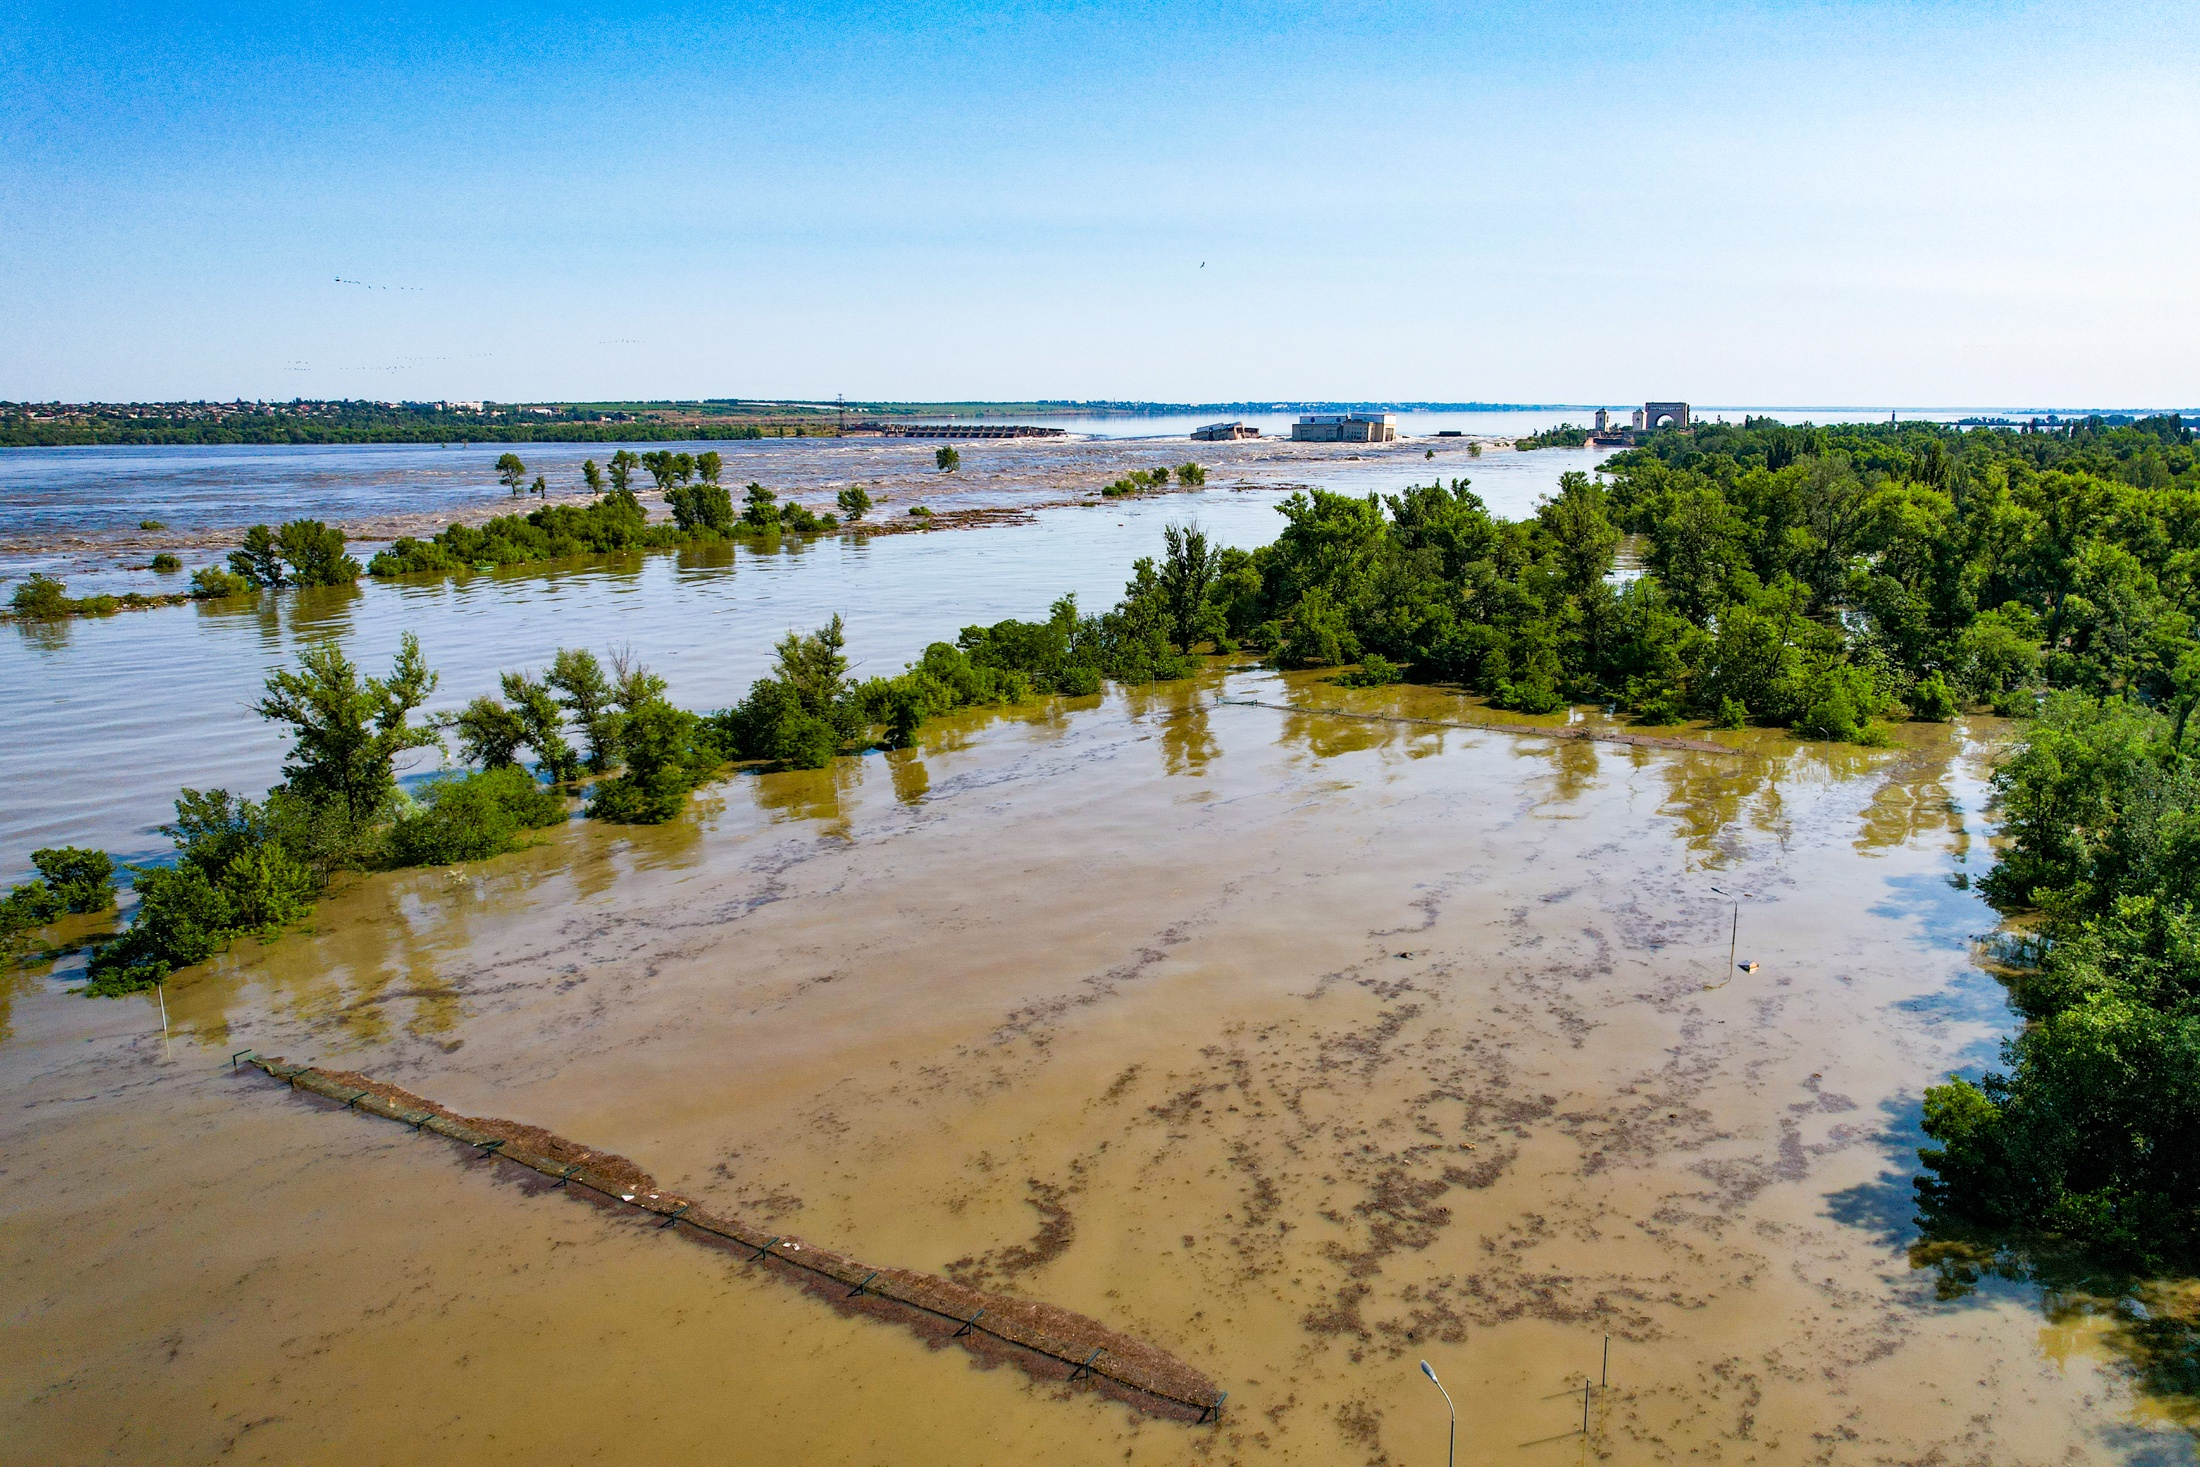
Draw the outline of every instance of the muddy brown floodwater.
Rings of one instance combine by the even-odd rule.
[[[1430,1359],[1459,1402],[1462,1462],[2064,1463],[2189,1453],[2189,1441],[2127,1387],[2095,1335],[2045,1331],[2032,1297],[2014,1291],[1943,1303],[1905,1261],[1917,1087],[1987,1053],[2008,1020],[1968,941],[1993,920],[1949,875],[1982,867],[1985,728],[1906,726],[1894,750],[1831,748],[1736,734],[1719,754],[1477,731],[1472,704],[1426,689],[1365,691],[1243,669],[1169,687],[939,724],[918,750],[725,783],[672,826],[640,832],[582,823],[497,862],[358,880],[323,905],[311,931],[244,948],[169,985],[166,1038],[153,999],[91,1004],[49,981],[17,986],[0,1052],[0,1255],[10,1287],[0,1361],[0,1440],[9,1461],[1441,1462],[1446,1415],[1414,1362]],[[293,1095],[227,1060],[244,1046],[379,1077],[469,1113],[511,1116],[631,1157],[671,1189],[856,1255],[1062,1306],[1173,1353],[1231,1392],[1219,1425],[1166,1422],[828,1307],[643,1221],[549,1197],[442,1141]],[[1733,884],[1747,973],[1726,971]],[[1430,721],[1332,718],[1296,704]]]

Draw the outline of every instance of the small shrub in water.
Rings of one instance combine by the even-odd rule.
[[[1403,680],[1403,672],[1398,666],[1378,654],[1365,655],[1358,667],[1340,674],[1333,680],[1340,686],[1364,688],[1392,685]]]
[[[491,857],[513,848],[520,831],[559,824],[567,818],[566,804],[555,792],[539,784],[526,770],[508,765],[433,782],[423,790],[420,805],[401,814],[389,832],[389,861],[394,866],[446,865]]]
[[[17,616],[29,619],[50,619],[68,615],[75,608],[67,597],[65,583],[41,573],[34,573],[15,588],[11,597],[11,608]]]
[[[62,847],[40,849],[33,852],[32,859],[44,882],[68,913],[86,914],[103,911],[114,905],[113,862],[104,851],[90,848]]]
[[[219,599],[244,595],[254,590],[254,583],[244,577],[221,567],[202,567],[191,575],[190,593],[194,599]]]
[[[180,571],[182,567],[180,559],[172,553],[164,552],[155,555],[151,562],[151,568],[154,572],[162,574],[172,574]]]
[[[1914,719],[1937,722],[1946,722],[1953,718],[1959,709],[1955,693],[1941,674],[1936,671],[1918,684],[1910,699],[1911,714]]]

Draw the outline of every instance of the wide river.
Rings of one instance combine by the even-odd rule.
[[[2011,1017],[1973,942],[1996,922],[1965,882],[1990,862],[1986,776],[2003,727],[1906,725],[1884,751],[1722,733],[1720,753],[1603,743],[1497,727],[1474,700],[1430,688],[1367,690],[1220,659],[1186,682],[941,720],[913,751],[722,782],[664,828],[573,824],[494,862],[347,879],[302,930],[237,949],[131,1001],[75,997],[73,958],[0,984],[0,1266],[11,1286],[0,1350],[0,1458],[9,1461],[665,1461],[1399,1463],[1441,1460],[1446,1412],[1415,1362],[1429,1359],[1459,1405],[1461,1462],[2190,1462],[2192,1402],[2144,1391],[2152,1319],[2193,1301],[2164,1284],[2150,1314],[2000,1281],[1948,1292],[1908,1259],[1920,1087],[1988,1062]],[[52,840],[145,854],[179,784],[265,788],[282,745],[248,710],[261,678],[311,637],[335,637],[372,668],[417,630],[454,706],[562,646],[631,646],[692,707],[735,699],[781,632],[845,612],[862,672],[886,671],[967,622],[1041,613],[1064,590],[1099,608],[1174,520],[1242,545],[1270,539],[1291,484],[1388,490],[1441,471],[1517,515],[1590,454],[1218,453],[1206,492],[1100,505],[1089,489],[1180,446],[1097,443],[937,485],[914,459],[866,464],[894,516],[914,500],[1008,513],[978,527],[391,585],[0,631],[8,866]],[[1167,1420],[811,1296],[654,1222],[581,1204],[448,1143],[296,1095],[228,1059],[244,1048],[373,1074],[469,1113],[512,1117],[633,1158],[665,1184],[785,1236],[1063,1306],[1178,1355],[1231,1393],[1219,1422]],[[850,478],[815,443],[755,446],[800,496]],[[291,508],[242,482],[193,529],[207,540]],[[400,499],[347,509],[338,473],[317,511],[360,528],[414,511]],[[99,541],[62,552],[104,576],[143,548]]]

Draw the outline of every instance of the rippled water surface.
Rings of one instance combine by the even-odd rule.
[[[1078,503],[1084,482],[1103,483],[1127,467],[1121,444],[974,445],[964,474],[930,475],[930,445],[763,440],[722,446],[736,461],[727,478],[763,473],[785,487],[849,482],[845,460],[888,460],[908,471],[878,517],[891,520],[910,498],[944,508],[1014,509],[1022,521],[947,532],[790,540],[768,550],[718,548],[430,581],[375,583],[54,623],[0,625],[0,720],[9,730],[10,779],[0,800],[0,872],[27,870],[29,850],[52,843],[96,844],[136,857],[162,845],[152,833],[182,785],[259,791],[279,777],[282,736],[248,712],[266,675],[310,639],[335,638],[370,669],[386,665],[404,631],[416,632],[442,678],[434,707],[453,708],[494,687],[499,670],[542,666],[559,646],[628,647],[670,680],[673,698],[699,710],[729,705],[765,667],[773,640],[844,613],[860,674],[887,673],[969,623],[1043,615],[1056,595],[1074,592],[1087,610],[1112,605],[1136,557],[1161,553],[1164,524],[1197,521],[1220,543],[1257,546],[1282,527],[1274,508],[1293,486],[1316,482],[1345,493],[1392,492],[1443,472],[1470,477],[1499,514],[1527,515],[1563,472],[1593,465],[1591,452],[1372,455],[1268,448],[1218,470],[1206,491],[1111,503]],[[143,452],[172,465],[183,489],[166,513],[234,524],[298,513],[318,501],[328,518],[369,520],[405,496],[483,496],[500,511],[509,497],[456,473],[440,479],[416,466],[439,461],[436,448],[83,450],[82,457],[111,518]],[[71,580],[72,590],[174,589],[177,577],[98,569]],[[36,518],[78,491],[63,477],[23,488],[22,460],[0,455]],[[111,549],[72,553],[96,567],[132,559]],[[219,561],[221,541],[185,553],[187,563]]]

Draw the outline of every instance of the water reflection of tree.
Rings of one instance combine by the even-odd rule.
[[[1693,853],[1725,859],[1732,854],[1726,847],[1727,832],[1743,824],[1784,839],[1786,832],[1786,810],[1780,782],[1786,760],[1747,753],[1728,755],[1675,751],[1664,757],[1661,767],[1667,792],[1662,812],[1676,821],[1679,834]]]
[[[2100,1270],[2076,1254],[1989,1239],[1928,1236],[1910,1248],[1911,1267],[1935,1272],[1937,1298],[1945,1302],[1974,1298],[1988,1278],[2035,1285],[2041,1289],[2039,1306],[2049,1325],[2048,1350],[2057,1354],[2095,1348],[2169,1419],[2200,1436],[2200,1280],[2143,1278]]]
[[[59,652],[69,645],[73,618],[20,620],[14,623],[19,636],[33,649],[40,652]]]
[[[308,587],[285,593],[262,593],[258,600],[268,604],[270,616],[280,617],[275,605],[287,601],[292,637],[326,637],[347,635],[353,630],[355,613],[364,595],[356,582],[339,585]]]
[[[1211,732],[1206,701],[1195,697],[1179,710],[1164,716],[1161,726],[1164,767],[1169,775],[1202,776],[1208,762],[1220,752],[1220,745]]]
[[[1282,743],[1303,747],[1318,760],[1376,749],[1395,741],[1405,725],[1333,717],[1311,712],[1285,714],[1281,732]]]
[[[737,563],[735,547],[729,540],[680,546],[675,552],[674,565],[676,572],[683,576],[735,570]]]
[[[758,774],[743,781],[759,810],[774,818],[824,822],[834,827],[837,833],[846,833],[843,799],[861,784],[864,760],[853,758],[836,759],[829,767],[817,770],[782,770]]]
[[[1548,765],[1551,777],[1550,803],[1570,804],[1595,784],[1600,770],[1600,753],[1597,745],[1589,740],[1567,739],[1546,741],[1522,739],[1518,741],[1520,754],[1539,754]]]
[[[1864,811],[1854,847],[1860,852],[1897,847],[1938,830],[1960,838],[1965,828],[1962,810],[1950,794],[1948,777],[1957,745],[1953,736],[1936,728],[1925,740],[1905,749],[1904,756],[1885,767],[1885,776]]]
[[[929,791],[929,777],[927,769],[917,749],[892,751],[885,756],[895,796],[899,802],[913,807],[922,803]]]

